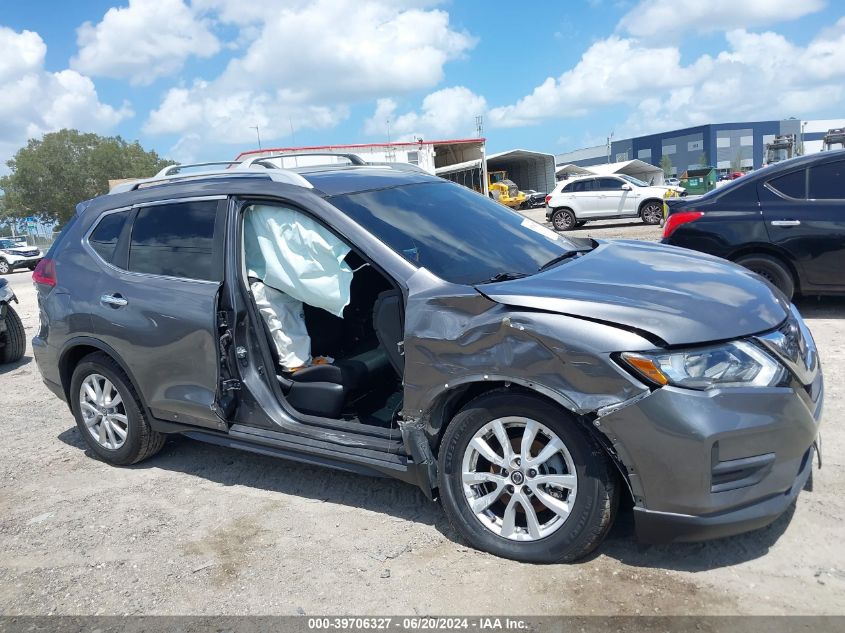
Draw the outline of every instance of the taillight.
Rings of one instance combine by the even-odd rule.
[[[55,287],[57,282],[55,263],[53,259],[43,258],[39,262],[33,272],[32,277],[34,283],[41,284],[51,287]]]
[[[548,206],[549,201],[550,201],[552,196],[550,195],[546,195],[545,200],[545,202]]]
[[[681,225],[687,223],[692,222],[700,218],[704,214],[700,211],[685,211],[669,215],[664,226],[663,239],[669,238],[674,231]]]

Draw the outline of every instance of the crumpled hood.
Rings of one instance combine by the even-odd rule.
[[[671,345],[684,345],[742,337],[774,328],[786,318],[789,304],[782,295],[750,271],[718,258],[667,245],[630,241],[601,242],[593,251],[531,276],[514,280],[481,285],[478,290],[499,303],[598,320],[648,332]]]

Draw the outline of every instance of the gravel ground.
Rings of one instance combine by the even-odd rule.
[[[631,511],[622,511],[608,540],[591,559],[572,565],[533,566],[502,560],[467,548],[450,528],[441,510],[410,485],[293,464],[174,437],[159,455],[133,468],[115,468],[98,461],[86,450],[69,411],[42,384],[30,350],[19,364],[0,367],[0,403],[6,440],[0,444],[0,614],[535,614],[845,614],[845,557],[841,531],[845,516],[843,457],[845,434],[839,425],[845,400],[845,299],[808,299],[799,303],[819,344],[827,379],[824,468],[814,473],[814,491],[801,494],[795,508],[769,527],[747,535],[701,544],[644,547],[634,540]],[[660,229],[611,221],[587,225],[575,234],[656,239]],[[18,307],[30,337],[38,326],[35,299],[28,272],[9,276],[22,304]]]

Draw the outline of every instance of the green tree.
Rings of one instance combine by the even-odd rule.
[[[145,150],[137,141],[130,143],[119,137],[106,137],[64,128],[57,132],[45,134],[42,139],[32,139],[6,163],[12,172],[0,179],[0,187],[5,193],[3,207],[8,217],[36,216],[45,221],[52,221],[63,224],[71,217],[78,202],[106,193],[109,179],[149,177],[172,162],[161,158],[156,152]]]
[[[672,172],[673,166],[671,159],[668,155],[662,155],[660,162],[660,166],[664,173],[664,176],[668,178],[672,176]]]

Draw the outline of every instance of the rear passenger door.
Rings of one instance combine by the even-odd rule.
[[[214,428],[226,428],[214,410],[218,386],[217,296],[223,279],[223,252],[226,211],[226,200],[214,197],[143,205],[104,216],[88,236],[88,245],[96,253],[103,273],[95,279],[97,301],[92,313],[94,334],[116,351],[127,366],[146,403],[155,417],[170,421]],[[119,237],[113,234],[120,223]]]
[[[812,166],[776,177],[766,182],[759,192],[763,215],[770,240],[788,253],[801,274],[803,285],[821,288],[845,285],[845,252],[845,160],[833,160],[819,163]]]

